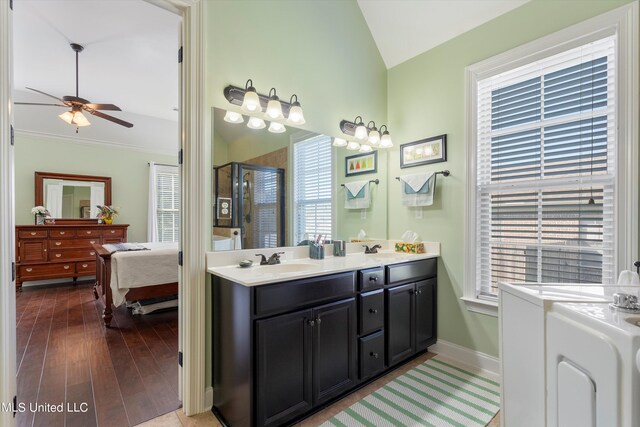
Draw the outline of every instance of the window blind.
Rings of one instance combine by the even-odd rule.
[[[180,231],[179,227],[180,223],[180,191],[179,168],[175,166],[163,166],[157,165],[156,176],[157,204],[157,217],[158,241],[163,242],[177,242],[179,239]]]
[[[323,136],[317,136],[294,144],[294,243],[297,244],[310,237],[319,234],[326,235],[326,239],[332,239],[333,189],[332,177],[333,173],[331,137]]]
[[[477,86],[477,108],[476,209],[476,288],[478,297],[496,297],[498,281],[596,283],[613,282],[614,185],[616,174],[615,146],[616,142],[615,103],[615,36],[611,36],[478,81]]]
[[[278,201],[280,197],[279,193],[278,178],[278,174],[271,171],[267,172],[259,170],[252,171],[253,179],[253,194],[255,198],[254,208],[255,212],[253,216],[252,227],[253,236],[258,248],[272,248],[278,246],[278,230],[280,217],[278,213],[279,205]]]

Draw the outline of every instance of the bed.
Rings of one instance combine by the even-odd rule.
[[[142,243],[141,245],[150,250],[114,252],[109,245],[92,244],[96,254],[96,283],[94,287],[94,295],[96,299],[102,299],[104,305],[103,318],[105,326],[109,327],[112,319],[113,307],[117,307],[126,302],[151,298],[178,295],[178,249],[177,244],[154,243]]]

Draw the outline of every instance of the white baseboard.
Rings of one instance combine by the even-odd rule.
[[[211,410],[213,405],[213,390],[212,386],[209,386],[205,388],[205,411],[207,412]]]
[[[493,379],[499,380],[500,362],[498,358],[443,340],[438,340],[435,345],[431,346],[429,350],[448,358],[453,359],[471,367],[477,368],[484,372]]]

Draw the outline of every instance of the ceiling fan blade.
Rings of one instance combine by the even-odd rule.
[[[91,109],[96,110],[105,110],[118,111],[122,111],[119,107],[113,104],[86,104],[85,106]]]
[[[133,124],[106,114],[100,112],[95,110],[89,109],[85,110],[87,111],[92,115],[108,120],[115,123],[126,127],[129,128],[133,127]]]
[[[25,88],[27,89],[36,92],[49,97],[57,100],[63,103],[65,102],[61,99],[55,96],[44,92],[33,88],[27,87]]]
[[[21,102],[14,102],[15,105],[24,105],[43,106],[50,106],[63,107],[68,108],[68,106],[67,105],[59,104],[53,104],[41,103]]]
[[[84,104],[89,104],[89,101],[83,98],[81,98],[73,96],[63,96],[63,101],[66,102],[70,102]]]

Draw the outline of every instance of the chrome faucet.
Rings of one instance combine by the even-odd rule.
[[[368,245],[362,245],[365,249],[365,254],[376,254],[378,253],[377,250],[382,248],[381,245],[379,245],[377,244],[372,247],[370,249]]]
[[[613,303],[609,305],[613,308],[619,309],[623,311],[636,312],[640,311],[640,303],[638,302],[638,298],[634,295],[622,293],[613,293]]]
[[[254,256],[260,256],[261,260],[260,265],[273,265],[280,264],[280,255],[284,254],[284,252],[276,252],[271,255],[267,260],[264,254],[257,254]]]

